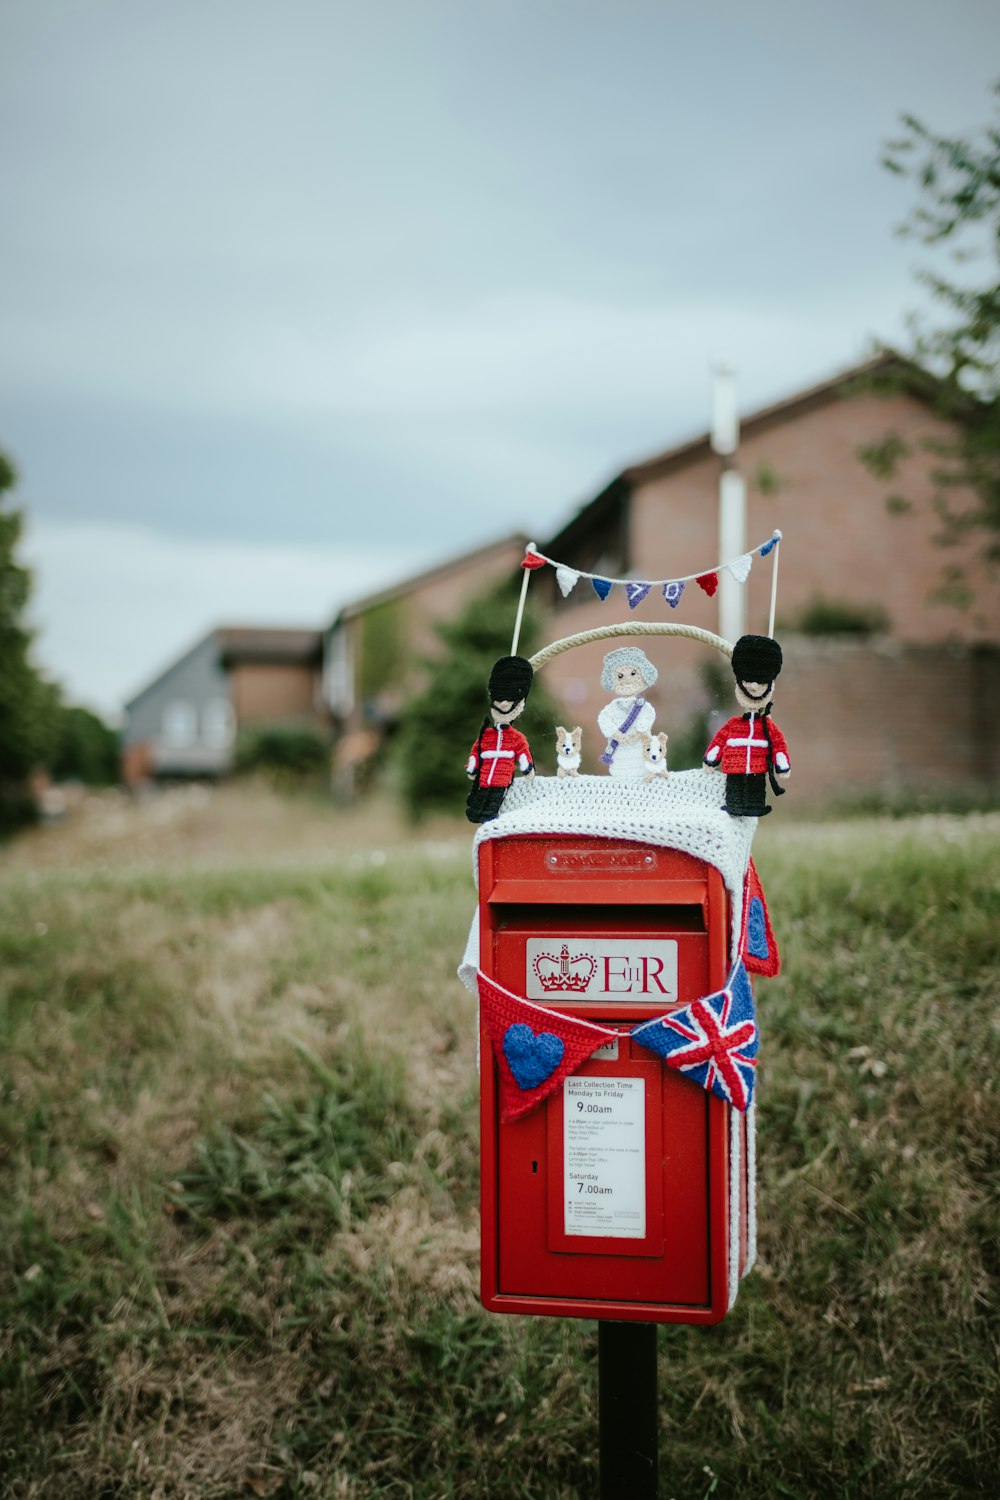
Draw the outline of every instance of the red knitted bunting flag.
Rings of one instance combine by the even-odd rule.
[[[546,559],[529,550],[522,561],[520,566],[525,569],[532,570],[542,567],[546,564]]]
[[[716,572],[712,571],[699,576],[695,580],[700,588],[710,597],[714,596],[718,587],[718,576]]]
[[[773,978],[780,972],[780,956],[774,935],[762,887],[752,856],[749,861],[744,893],[743,921],[740,942],[740,954],[748,971]]]
[[[598,1048],[617,1037],[615,1031],[569,1017],[519,998],[480,973],[478,979],[482,1018],[491,1040],[500,1079],[503,1121],[511,1121],[533,1109],[547,1097]]]

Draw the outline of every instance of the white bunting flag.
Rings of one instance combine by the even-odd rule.
[[[567,597],[579,580],[580,573],[560,563],[556,570],[557,581],[563,597]]]
[[[750,573],[753,559],[751,553],[747,553],[729,562],[725,565],[730,574],[740,583],[744,583]]]

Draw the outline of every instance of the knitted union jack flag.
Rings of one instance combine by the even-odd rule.
[[[630,1034],[644,1047],[658,1054],[668,1066],[680,1071],[706,1089],[718,1095],[743,1112],[752,1102],[759,1040],[750,981],[742,962],[737,961],[723,990],[692,1001],[656,1019],[633,1027]]]

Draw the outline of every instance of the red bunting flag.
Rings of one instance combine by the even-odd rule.
[[[491,1040],[500,1079],[503,1121],[507,1122],[527,1113],[544,1100],[598,1048],[615,1039],[617,1031],[581,1021],[519,998],[480,973],[478,977],[482,1019]]]
[[[528,549],[520,566],[525,569],[534,570],[546,565],[546,559],[534,552]]]
[[[718,586],[718,577],[717,573],[713,571],[698,576],[695,580],[700,588],[711,598],[716,593]]]
[[[774,935],[762,887],[752,856],[749,861],[744,892],[743,920],[740,942],[740,955],[748,971],[774,978],[780,971],[780,956]]]

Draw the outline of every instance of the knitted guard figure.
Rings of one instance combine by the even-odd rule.
[[[651,733],[656,711],[641,695],[657,681],[658,671],[639,647],[623,647],[610,652],[605,656],[600,686],[618,695],[598,714],[598,725],[608,744],[599,759],[608,767],[611,777],[642,780],[648,769],[644,760],[642,737]]]
[[[768,636],[745,635],[736,642],[732,655],[736,700],[748,712],[731,718],[716,732],[705,753],[704,765],[720,769],[726,776],[725,811],[735,817],[762,817],[772,810],[765,805],[766,782],[769,778],[776,797],[784,792],[777,778],[785,779],[791,773],[786,741],[778,726],[769,719],[774,682],[781,670],[782,654],[779,644]]]
[[[467,761],[466,773],[475,782],[467,798],[466,815],[472,823],[484,823],[497,817],[507,790],[513,780],[516,768],[530,778],[534,773],[530,747],[524,735],[509,726],[523,711],[533,678],[533,669],[526,657],[508,656],[497,661],[491,672],[488,686],[490,709]]]

